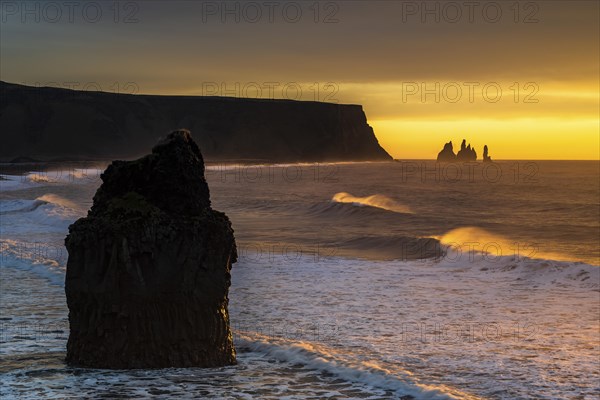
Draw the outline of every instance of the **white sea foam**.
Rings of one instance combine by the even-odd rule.
[[[59,185],[90,183],[98,182],[101,174],[103,170],[95,168],[86,169],[78,168],[67,170],[32,171],[22,175],[1,175],[4,179],[0,181],[0,191],[11,191],[25,189],[35,187]]]
[[[230,295],[231,318],[243,331],[268,332],[269,341],[256,340],[247,346],[289,363],[299,362],[309,368],[320,368],[343,379],[356,379],[374,386],[410,382],[432,388],[444,388],[441,392],[463,398],[472,395],[501,398],[527,397],[527,393],[546,399],[559,397],[563,394],[593,393],[593,378],[599,362],[593,355],[597,349],[599,268],[582,263],[500,257],[493,261],[482,254],[475,254],[473,258],[411,261],[373,262],[352,259],[299,257],[293,260],[288,257],[274,256],[262,261],[242,258],[236,266]],[[376,368],[368,367],[372,360]]]
[[[51,232],[58,233],[66,233],[67,227],[79,217],[85,214],[83,207],[75,205],[74,203],[60,196],[52,194],[47,194],[32,200],[0,200],[0,214],[2,217],[2,229],[3,235],[12,235],[25,234],[29,235],[44,234]]]
[[[237,336],[238,344],[282,362],[302,367],[309,370],[326,372],[349,382],[355,382],[393,392],[395,397],[410,395],[418,399],[452,399],[456,398],[471,399],[477,398],[446,387],[438,387],[414,382],[412,374],[407,371],[392,371],[379,366],[376,361],[364,360],[354,365],[343,359],[343,355],[331,348],[315,343],[289,340],[284,338],[275,338],[256,333],[238,332]],[[444,392],[453,390],[454,394]]]
[[[84,376],[63,365],[66,340],[49,342],[13,338],[0,366],[5,367],[0,396],[10,398],[63,398],[77,395],[88,398],[125,397],[283,398],[304,399],[333,398],[395,398],[412,393],[417,399],[440,396],[498,398],[596,398],[599,391],[598,330],[600,268],[584,263],[552,259],[556,255],[503,252],[498,256],[494,248],[469,250],[452,248],[442,258],[412,261],[377,261],[326,256],[310,257],[304,248],[296,255],[268,252],[257,256],[241,252],[240,260],[233,266],[229,309],[238,348],[238,366],[225,368],[118,371],[85,371]],[[298,240],[317,230],[323,238],[364,241],[367,246],[412,234],[413,223],[430,232],[431,226],[457,226],[456,219],[447,219],[448,190],[418,182],[412,192],[401,186],[402,201],[420,210],[413,215],[384,212],[365,202],[329,203],[332,194],[341,189],[354,193],[364,190],[364,176],[389,186],[389,164],[384,175],[377,169],[355,178],[360,166],[352,166],[339,189],[310,182],[305,185],[278,187],[218,180],[211,187],[215,208],[226,212],[231,217],[241,249],[244,237]],[[70,177],[74,191],[47,189],[63,184],[36,178],[23,180],[38,198],[14,200],[15,193],[9,193],[0,200],[2,238],[0,242],[2,287],[14,289],[10,301],[1,302],[3,314],[33,326],[49,316],[67,321],[63,284],[66,255],[63,244],[68,225],[84,214],[87,207],[66,200],[91,197],[99,182],[76,176]],[[510,245],[509,238],[468,226],[439,236],[443,243],[472,241]],[[530,197],[524,204],[513,204],[523,197],[521,189],[512,194],[510,207],[488,217],[507,216],[487,223],[509,225],[524,216],[538,222]],[[466,215],[478,202],[492,201],[494,197],[477,197],[490,187],[455,187],[451,187],[457,215]],[[570,230],[582,236],[597,232],[593,218],[586,216],[587,205],[582,207]],[[548,211],[531,238],[550,226],[563,226],[571,222]],[[11,359],[13,350],[26,357]],[[521,212],[517,218],[509,214],[513,208]],[[542,191],[535,201],[549,197]],[[38,195],[49,191],[62,196]],[[45,286],[39,276],[53,284]]]
[[[64,268],[67,258],[67,253],[63,242],[68,230],[68,226],[85,213],[82,207],[63,197],[53,194],[46,194],[31,200],[0,200],[1,236],[0,243],[0,266],[30,271],[36,275],[46,278],[54,284],[62,285],[64,278]]]
[[[25,242],[7,239],[0,239],[0,267],[9,268],[14,268],[30,272],[38,276],[48,279],[52,284],[61,286],[64,285],[64,278],[66,258],[66,251],[63,245],[58,244],[52,245],[48,243],[40,242]]]

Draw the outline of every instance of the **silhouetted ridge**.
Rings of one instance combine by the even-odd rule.
[[[253,99],[219,97],[134,95],[72,90],[45,87],[37,88],[1,82],[0,127],[3,137],[3,144],[0,148],[0,157],[7,159],[22,155],[44,159],[60,157],[117,158],[129,158],[141,155],[161,136],[175,125],[191,130],[207,159],[216,160],[257,160],[269,162],[391,160],[390,156],[379,144],[361,106],[304,101]]]

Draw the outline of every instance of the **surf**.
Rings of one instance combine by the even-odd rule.
[[[345,354],[339,351],[319,343],[274,337],[252,332],[243,332],[237,331],[236,340],[238,346],[274,359],[281,363],[289,364],[310,371],[332,375],[336,378],[391,392],[398,396],[411,396],[416,399],[446,400],[457,399],[476,399],[478,398],[444,385],[432,385],[419,382],[410,371],[403,370],[398,366],[383,366],[377,361],[358,358],[353,359],[352,354]]]
[[[372,207],[403,214],[412,214],[413,212],[409,207],[400,203],[389,197],[380,194],[376,194],[364,197],[357,197],[345,192],[339,192],[332,197],[331,201],[335,203],[348,203],[356,206],[363,207],[365,206]]]
[[[581,261],[574,257],[566,254],[541,249],[539,244],[534,242],[525,242],[514,240],[499,234],[493,233],[478,227],[469,226],[454,229],[434,238],[440,241],[450,251],[458,252],[479,253],[485,254],[490,258],[507,256],[511,256],[516,259],[531,259],[576,262]]]

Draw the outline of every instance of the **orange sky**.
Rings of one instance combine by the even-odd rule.
[[[0,79],[8,82],[92,89],[130,93],[217,95],[284,98],[362,104],[381,144],[396,158],[434,158],[445,142],[466,139],[480,152],[485,143],[495,159],[600,159],[599,78],[599,3],[594,1],[557,1],[535,2],[477,2],[477,8],[470,10],[461,2],[448,2],[388,2],[382,1],[320,2],[315,9],[313,2],[279,3],[273,10],[247,7],[244,2],[216,2],[162,1],[122,3],[116,14],[111,2],[103,3],[99,18],[81,3],[70,13],[62,8],[60,15],[40,2],[3,2],[0,11]]]

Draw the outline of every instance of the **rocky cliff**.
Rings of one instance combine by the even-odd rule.
[[[209,189],[205,180],[203,158],[188,131],[175,131],[154,147],[151,154],[134,161],[114,161],[101,176],[103,183],[95,195],[93,205],[87,216],[71,225],[65,242],[69,255],[66,275],[65,288],[69,312],[70,334],[67,346],[67,362],[76,366],[111,368],[214,367],[236,363],[228,314],[228,289],[230,285],[230,269],[237,256],[233,231],[226,215],[210,208]]]
[[[3,144],[0,148],[0,158],[7,161],[19,155],[43,159],[68,158],[127,158],[140,156],[160,137],[174,127],[186,128],[192,131],[207,160],[258,160],[272,162],[360,160],[391,160],[389,154],[379,145],[372,129],[368,124],[361,106],[299,101],[247,99],[220,97],[132,95],[50,88],[38,88],[0,82],[1,99],[0,108],[0,128]]]

